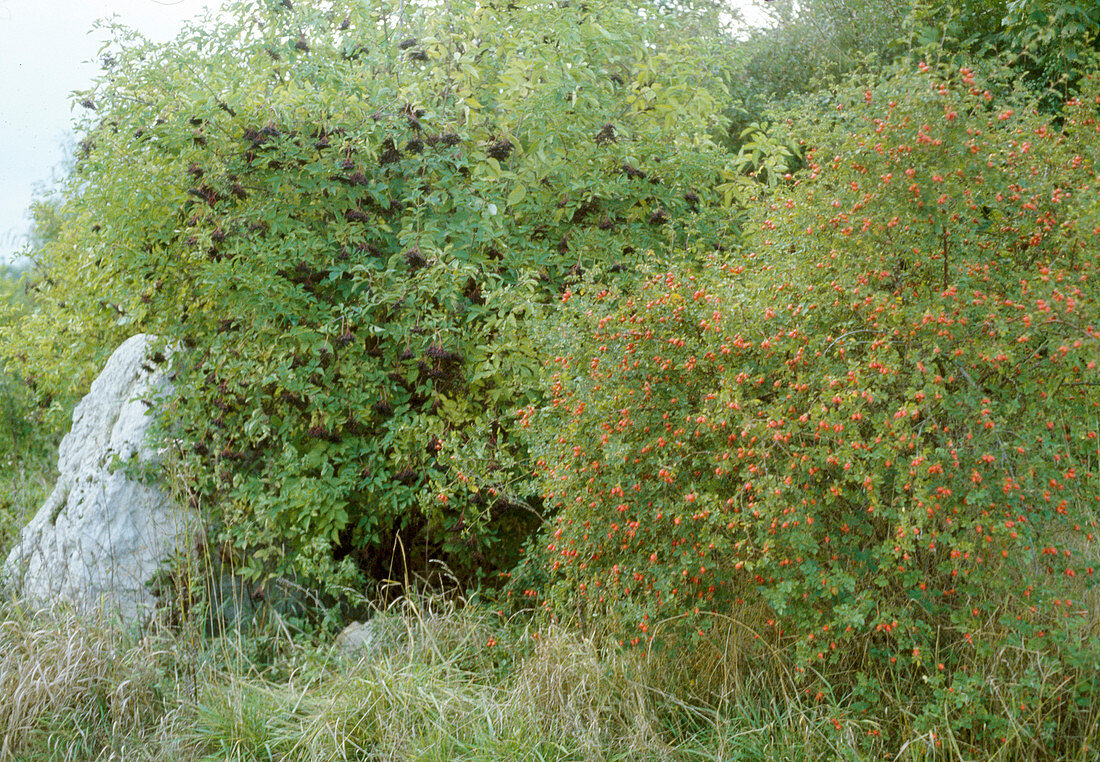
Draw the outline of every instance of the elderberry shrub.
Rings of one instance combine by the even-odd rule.
[[[441,559],[467,584],[510,567],[540,514],[510,410],[537,400],[538,348],[527,324],[557,304],[567,279],[632,277],[632,266],[608,274],[611,264],[638,262],[673,239],[712,234],[728,223],[711,185],[724,158],[711,141],[719,79],[697,59],[667,56],[679,44],[675,20],[642,18],[632,3],[613,1],[587,12],[565,5],[503,13],[462,0],[445,13],[394,4],[392,30],[378,24],[374,6],[339,0],[323,15],[308,3],[244,5],[162,47],[123,40],[113,70],[94,87],[95,110],[85,116],[85,150],[66,191],[58,244],[42,254],[51,278],[40,315],[22,325],[29,363],[44,366],[42,392],[67,393],[115,343],[134,331],[148,331],[182,348],[173,354],[177,382],[166,402],[161,437],[180,451],[173,470],[180,491],[202,507],[220,546],[254,577],[288,573],[334,592],[407,563],[410,578]],[[611,72],[647,71],[645,98],[608,80]],[[554,73],[515,89],[509,72],[541,61]],[[658,164],[662,185],[626,180],[619,166],[651,169]],[[616,140],[593,142],[613,112]],[[699,212],[689,213],[683,194],[699,188]],[[648,224],[656,209],[669,216],[665,225]],[[562,97],[580,82],[583,97]],[[187,80],[172,77],[187,60]],[[567,77],[557,62],[574,61]]]

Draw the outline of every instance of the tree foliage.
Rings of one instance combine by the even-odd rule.
[[[886,64],[902,51],[911,9],[910,5],[889,0],[813,0],[796,3],[789,0],[779,0],[762,6],[769,19],[768,26],[754,30],[745,44],[746,66],[743,75],[745,93],[783,98],[815,91],[854,71]]]

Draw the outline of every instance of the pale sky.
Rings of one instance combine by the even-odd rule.
[[[37,192],[52,185],[75,141],[70,124],[75,116],[71,93],[89,88],[99,69],[99,52],[107,31],[93,29],[96,21],[114,16],[156,42],[173,38],[186,20],[200,16],[206,6],[216,10],[226,0],[0,0],[0,263],[10,261],[23,248],[30,226],[28,209]],[[731,5],[746,7],[752,0],[731,0]]]
[[[27,211],[37,188],[51,185],[51,179],[65,160],[74,139],[70,124],[74,116],[70,93],[88,88],[99,69],[99,49],[106,36],[105,30],[92,30],[96,20],[114,16],[154,40],[168,40],[176,34],[185,20],[201,15],[204,6],[219,7],[221,0],[0,0],[0,262],[6,261],[22,248],[29,225]]]

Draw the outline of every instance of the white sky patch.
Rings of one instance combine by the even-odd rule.
[[[23,247],[30,224],[27,210],[36,193],[52,185],[58,170],[65,162],[75,141],[71,125],[74,114],[70,93],[88,88],[100,69],[99,49],[108,36],[106,30],[93,30],[96,21],[114,16],[153,40],[167,40],[175,36],[184,21],[199,16],[207,5],[218,7],[220,0],[0,0],[0,262],[8,261]]]
[[[157,42],[173,38],[185,21],[201,16],[205,7],[218,9],[226,0],[0,0],[0,264],[12,260],[23,248],[30,230],[29,207],[33,199],[55,183],[76,142],[72,128],[75,106],[71,93],[88,89],[100,69],[100,48],[107,38],[107,30],[94,29],[95,21],[114,17]],[[762,20],[763,14],[752,9],[753,0],[730,0],[732,5],[740,6],[750,23]]]

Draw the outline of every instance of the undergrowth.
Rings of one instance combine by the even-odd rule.
[[[963,739],[914,731],[918,723],[884,705],[858,711],[850,696],[801,695],[784,669],[785,656],[752,634],[745,620],[716,622],[705,639],[675,644],[662,650],[626,649],[592,631],[518,615],[508,618],[485,602],[424,593],[374,607],[369,645],[349,654],[274,617],[248,635],[207,638],[196,620],[179,627],[123,630],[62,611],[32,612],[10,601],[0,611],[0,760],[49,759],[80,760],[565,760],[974,759]],[[970,670],[973,686],[996,683],[1005,699],[1002,722],[1015,733],[991,759],[1030,759],[1045,718],[1067,711],[1059,702],[1083,699],[1065,685],[1047,706],[1013,706],[1010,698],[1044,676],[1050,665],[1043,653],[1012,649],[976,656]],[[1091,760],[1100,718],[1096,708],[1077,707],[1085,726],[1075,752],[1058,758]],[[944,702],[945,716],[960,707]]]
[[[0,552],[12,546],[20,527],[24,526],[35,510],[45,499],[56,477],[57,447],[60,435],[50,423],[52,412],[32,403],[34,378],[20,376],[0,361]],[[0,265],[0,336],[16,320],[28,313],[32,307],[24,281],[8,267]]]

